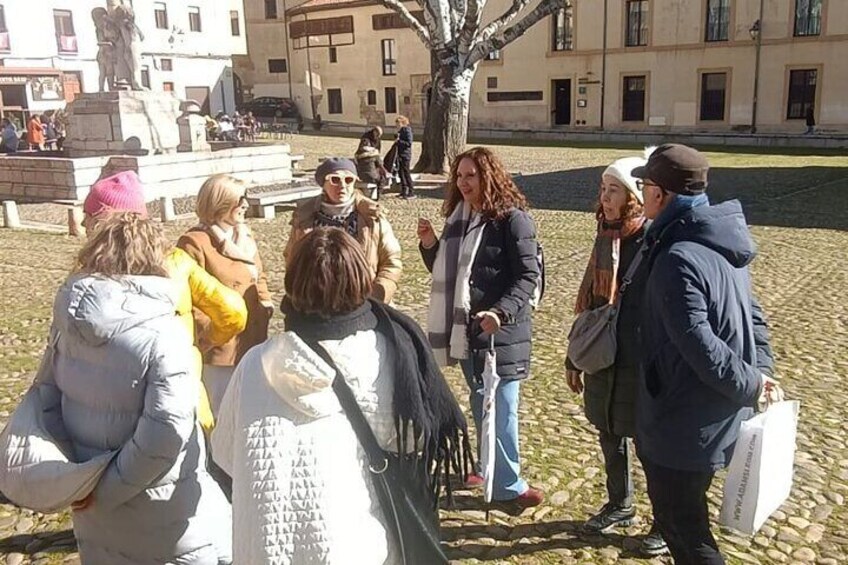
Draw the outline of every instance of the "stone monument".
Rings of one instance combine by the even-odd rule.
[[[181,104],[181,109],[183,113],[177,120],[180,142],[178,149],[181,152],[196,151],[209,151],[211,147],[206,138],[206,121],[201,114],[201,107],[195,100],[187,100]]]
[[[180,135],[177,120],[181,116],[179,99],[171,92],[117,90],[108,92],[79,94],[68,107],[69,120],[66,147],[71,157],[79,157],[116,154],[152,154],[175,153],[180,143]]]
[[[106,8],[99,7],[92,10],[98,44],[97,62],[100,74],[97,93],[80,94],[68,107],[69,121],[66,147],[71,157],[80,157],[115,154],[159,154],[176,152],[180,143],[180,134],[177,120],[181,115],[179,101],[172,92],[150,92],[141,86],[141,46],[144,36],[136,23],[132,5],[126,0],[107,0]]]

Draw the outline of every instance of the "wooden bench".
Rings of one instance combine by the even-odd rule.
[[[295,202],[304,199],[320,195],[323,189],[313,185],[314,186],[294,186],[284,189],[270,192],[260,193],[253,195],[248,195],[247,201],[250,206],[249,215],[253,217],[265,219],[275,219],[275,206],[279,204]]]

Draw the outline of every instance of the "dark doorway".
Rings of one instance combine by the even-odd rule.
[[[554,125],[569,125],[571,122],[571,79],[552,80],[552,85],[554,105],[552,112]]]
[[[243,83],[240,77],[235,73],[233,73],[233,80],[234,94],[236,109],[240,109],[243,107],[245,100]]]

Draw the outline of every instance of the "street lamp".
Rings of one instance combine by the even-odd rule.
[[[749,29],[749,33],[752,40],[756,40],[760,37],[761,24],[758,18]]]

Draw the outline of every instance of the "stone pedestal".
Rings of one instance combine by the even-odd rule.
[[[180,102],[172,92],[133,91],[117,91],[113,92],[80,94],[68,107],[69,119],[66,146],[71,157],[83,157],[122,154],[152,154],[175,153],[180,143],[180,137],[177,120],[181,113],[179,109]]]
[[[181,152],[202,151],[209,151],[211,147],[206,138],[206,123],[204,118],[197,114],[184,114],[177,119],[180,142],[177,150]]]

